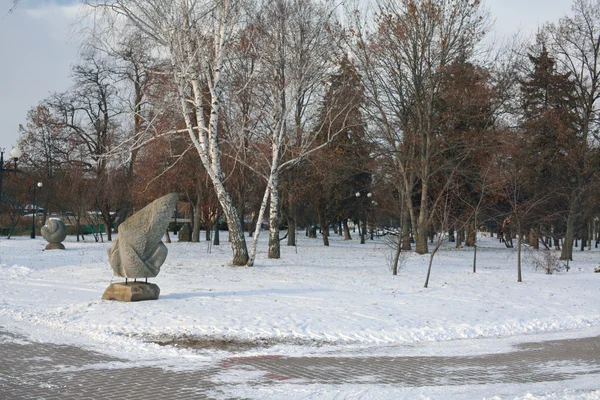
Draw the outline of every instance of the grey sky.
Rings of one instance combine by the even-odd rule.
[[[69,36],[70,25],[74,20],[75,13],[64,7],[46,2],[21,2],[14,12],[7,15],[11,0],[0,0],[0,64],[0,148],[5,148],[8,152],[18,141],[18,126],[25,123],[27,111],[52,92],[65,90],[69,85],[70,64],[74,61],[77,53],[78,45]]]
[[[66,90],[69,85],[70,66],[75,60],[78,47],[78,42],[69,35],[71,24],[76,20],[76,0],[22,0],[17,9],[11,14],[6,14],[12,2],[11,0],[0,0],[0,148],[6,148],[7,152],[18,142],[18,126],[25,123],[27,111],[53,92]],[[547,21],[556,20],[570,11],[571,0],[485,0],[496,22],[493,33],[500,36],[514,33],[520,28],[525,33],[535,32],[537,25]]]

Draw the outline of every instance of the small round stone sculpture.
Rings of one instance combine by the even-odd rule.
[[[179,242],[191,242],[192,230],[191,226],[189,223],[185,223],[180,230],[178,234]]]
[[[55,218],[49,218],[46,223],[41,229],[42,236],[49,244],[44,248],[47,250],[59,249],[64,250],[65,248],[62,243],[65,239],[67,234],[66,226],[64,224],[61,219]]]

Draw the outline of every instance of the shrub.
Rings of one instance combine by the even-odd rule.
[[[545,249],[531,253],[531,263],[534,267],[536,271],[542,271],[547,274],[551,274],[562,271],[564,267],[560,260],[558,255],[552,250]]]

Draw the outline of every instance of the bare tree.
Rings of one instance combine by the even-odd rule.
[[[268,155],[264,155],[264,165],[260,169],[268,185],[262,200],[249,261],[249,266],[254,262],[255,250],[260,230],[260,224],[269,199],[269,258],[280,258],[279,221],[281,204],[279,183],[281,172],[296,165],[298,161],[314,150],[316,132],[305,128],[307,108],[311,106],[313,96],[322,89],[324,77],[327,72],[333,46],[327,46],[332,37],[323,29],[333,24],[332,14],[334,5],[330,2],[321,3],[310,1],[284,0],[262,2],[256,21],[256,26],[260,33],[256,36],[261,54],[258,59],[260,72],[255,93],[256,108],[264,111],[258,114],[257,132],[255,144],[260,147],[269,149]],[[291,199],[291,210],[294,206]]]
[[[600,0],[574,0],[572,5],[573,17],[562,17],[559,22],[545,26],[544,33],[547,37],[548,45],[557,62],[560,71],[568,73],[576,88],[576,97],[580,135],[587,144],[600,140],[600,116]],[[577,228],[576,220],[580,219],[585,201],[585,186],[590,183],[592,168],[587,168],[581,163],[574,162],[569,173],[571,178],[575,184],[568,196],[569,208],[565,244],[562,249],[561,259],[572,259],[572,245]]]
[[[434,257],[447,238],[446,233],[449,225],[449,221],[451,210],[450,190],[446,190],[445,192],[443,201],[438,203],[436,207],[432,209],[432,215],[436,218],[433,220],[437,223],[435,225],[437,229],[437,239],[434,247],[429,257],[428,268],[424,288],[428,288],[432,267]]]
[[[213,185],[228,224],[233,254],[233,265],[245,265],[248,260],[248,253],[238,212],[225,185],[225,176],[221,163],[221,148],[219,134],[221,112],[224,93],[224,78],[228,54],[234,33],[240,28],[242,12],[239,1],[233,0],[180,1],[162,0],[106,0],[100,6],[110,13],[123,18],[133,25],[157,46],[157,51],[164,51],[168,57],[179,98],[180,108],[187,132]],[[118,24],[118,19],[114,18],[114,24]],[[206,88],[208,96],[203,95]]]
[[[438,172],[436,166],[441,150],[439,143],[440,114],[436,110],[436,103],[439,96],[446,67],[458,60],[468,60],[473,54],[487,27],[487,19],[479,0],[450,2],[441,0],[411,0],[391,1],[381,0],[377,5],[375,21],[376,32],[368,26],[357,11],[352,14],[354,25],[349,31],[350,46],[360,64],[373,121],[399,173],[400,187],[405,195],[401,197],[406,203],[417,244],[416,252],[427,253],[427,227],[431,225],[430,203],[433,178]],[[414,207],[412,200],[415,194],[419,197],[418,207]]]

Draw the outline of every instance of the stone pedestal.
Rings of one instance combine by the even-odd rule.
[[[127,283],[122,282],[111,284],[105,291],[102,297],[103,300],[112,300],[130,302],[148,300],[157,300],[160,293],[160,289],[156,284],[141,282],[129,282]]]
[[[61,243],[48,243],[45,248],[45,250],[52,250],[56,249],[65,250],[65,246]]]

